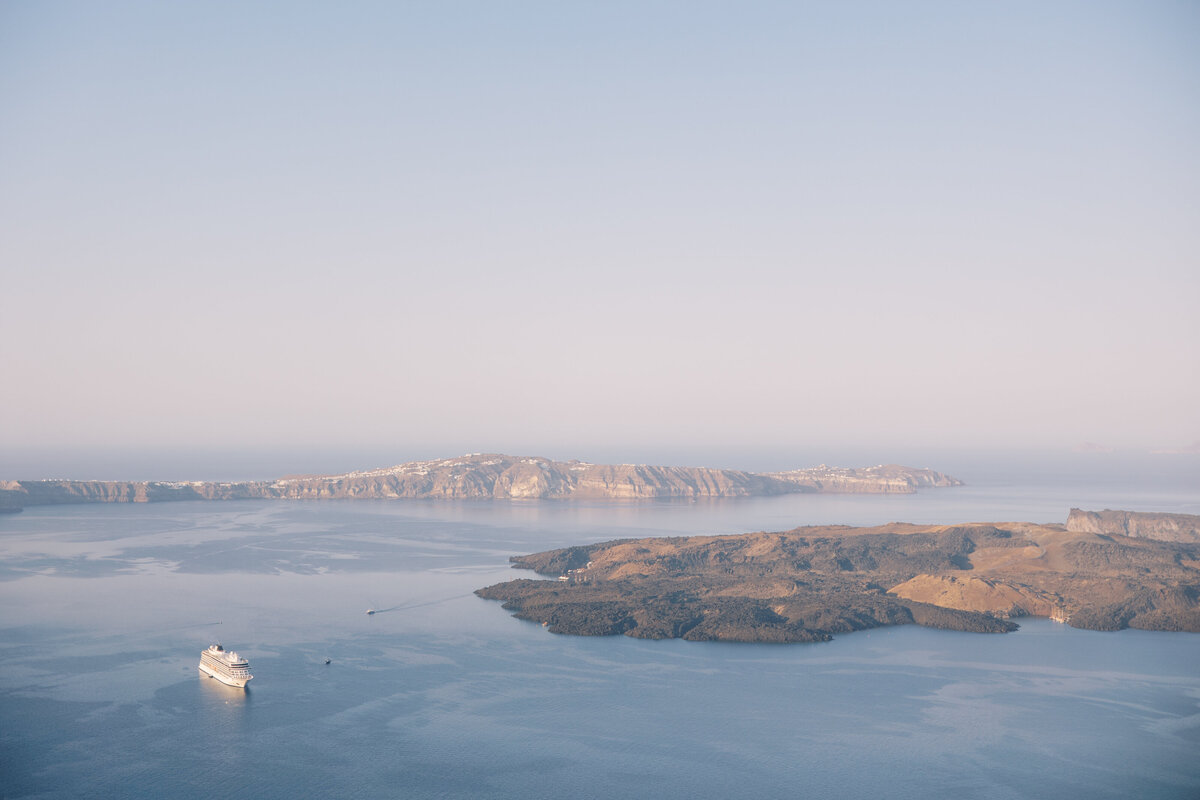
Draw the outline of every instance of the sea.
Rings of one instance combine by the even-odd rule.
[[[0,798],[564,798],[1088,798],[1200,798],[1200,635],[1138,631],[1092,632],[1031,618],[1012,634],[972,634],[906,626],[839,635],[831,643],[772,645],[561,636],[514,618],[497,603],[474,597],[474,589],[531,573],[512,570],[509,556],[618,538],[783,530],[807,524],[999,521],[1063,522],[1071,506],[1200,514],[1200,457],[1184,455],[1125,457],[1118,453],[933,460],[927,465],[957,475],[967,485],[896,496],[808,495],[730,500],[622,502],[253,501],[35,507],[0,520]],[[229,688],[198,672],[199,651],[216,642],[247,656],[255,677],[246,691]]]

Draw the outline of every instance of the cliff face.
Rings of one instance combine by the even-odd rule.
[[[496,455],[478,455],[434,461],[415,462],[385,469],[328,477],[283,479],[267,485],[264,496],[291,498],[330,498],[353,497],[469,499],[493,498],[520,499],[604,498],[624,499],[732,497],[803,492],[806,488],[769,477],[731,470],[635,465],[599,465],[582,462],[558,462],[543,458]]]
[[[1200,632],[1200,545],[1065,531],[1061,526],[1000,523],[947,526],[888,525],[874,528],[816,527],[777,533],[624,540],[514,557],[515,565],[560,578],[555,581],[515,580],[477,590],[479,596],[500,601],[520,618],[543,623],[551,632],[591,635],[623,634],[636,637],[742,641],[822,641],[837,633],[885,625],[912,624],[982,632],[1012,631],[1011,617],[1048,616],[1084,628],[1109,630],[1127,627]]]
[[[447,499],[630,499],[742,497],[828,491],[845,492],[913,492],[919,487],[954,486],[961,482],[932,471],[893,466],[857,470],[823,467],[786,473],[763,474],[707,468],[634,465],[600,465],[577,461],[559,462],[543,458],[492,454],[410,463],[388,468],[329,476],[288,477],[273,481],[229,483],[197,482],[14,481],[0,484],[0,508],[65,503],[243,499],[248,498],[313,499],[385,499],[408,498]]]
[[[264,497],[263,483],[230,483],[200,482],[192,483],[48,480],[12,482],[18,488],[8,493],[13,503],[24,506],[88,503],[135,503],[189,500],[222,500]]]
[[[1097,512],[1072,508],[1068,516],[1067,529],[1071,531],[1124,536],[1175,542],[1200,542],[1200,516],[1181,514],[1108,510]]]
[[[23,489],[18,481],[0,481],[0,513],[13,513],[21,511],[27,494]]]
[[[960,486],[962,482],[956,478],[928,469],[920,469],[891,464],[862,468],[844,468],[822,465],[814,468],[768,473],[770,477],[808,487],[815,491],[827,493],[914,493],[921,488],[934,488]]]

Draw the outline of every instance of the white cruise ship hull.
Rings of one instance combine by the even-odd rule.
[[[244,688],[252,678],[253,676],[243,679],[234,678],[220,673],[210,668],[201,663],[198,670],[227,685],[238,688]]]
[[[227,685],[237,688],[244,688],[253,677],[250,673],[249,664],[244,658],[240,658],[236,652],[226,651],[219,643],[211,646],[201,653],[199,668],[201,672],[210,676]]]

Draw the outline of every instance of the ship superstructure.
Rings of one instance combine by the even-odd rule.
[[[199,670],[228,685],[239,688],[244,688],[252,678],[248,662],[235,652],[227,651],[219,644],[215,644],[202,651]]]

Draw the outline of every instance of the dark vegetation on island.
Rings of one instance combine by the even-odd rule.
[[[541,623],[554,633],[754,642],[808,642],[829,640],[835,634],[889,625],[914,624],[962,631],[1005,632],[1016,629],[1015,618],[1038,615],[1093,630],[1143,629],[1200,632],[1200,541],[1162,541],[1022,522],[944,526],[890,525],[871,528],[811,527],[776,533],[622,540],[512,557],[515,566],[558,578],[554,580],[517,579],[477,590],[479,597],[498,600],[519,618]]]

